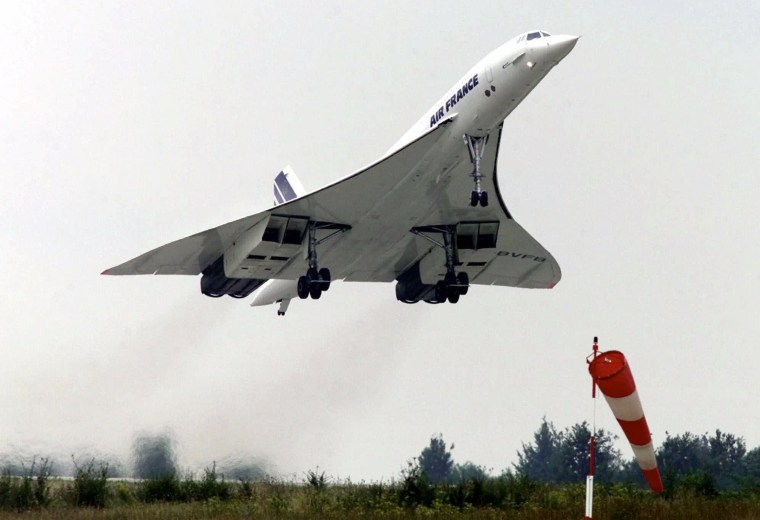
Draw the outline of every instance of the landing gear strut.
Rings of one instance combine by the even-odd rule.
[[[446,274],[443,279],[438,281],[435,286],[435,299],[439,304],[447,300],[451,303],[457,303],[460,297],[467,294],[469,287],[469,278],[466,272],[455,273],[456,257],[455,243],[456,233],[456,226],[431,226],[429,227],[412,229],[413,233],[424,238],[436,245],[444,249],[446,260]],[[443,238],[443,244],[427,235],[430,232],[437,232],[442,234]]]
[[[481,160],[483,156],[488,137],[487,135],[482,137],[472,136],[465,134],[463,138],[469,152],[471,162],[473,163],[473,170],[472,175],[475,185],[474,189],[471,194],[470,205],[475,208],[479,203],[483,207],[488,206],[488,196],[487,192],[483,191],[481,184],[483,176],[481,172]]]
[[[308,225],[308,269],[305,275],[298,278],[297,285],[297,293],[300,299],[305,299],[310,296],[313,299],[319,299],[323,293],[329,290],[331,282],[331,274],[329,268],[318,268],[317,246],[338,234],[349,230],[351,226],[310,221]],[[319,241],[316,237],[316,233],[320,228],[334,231]]]

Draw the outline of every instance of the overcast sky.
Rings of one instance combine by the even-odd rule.
[[[299,474],[317,466],[334,476],[370,479],[391,478],[439,432],[456,445],[453,458],[500,470],[509,466],[545,416],[561,428],[591,418],[590,381],[584,361],[597,334],[603,349],[620,349],[630,361],[656,445],[670,433],[723,430],[744,436],[749,446],[760,446],[757,381],[760,370],[760,293],[758,211],[760,148],[760,4],[754,1],[508,2],[463,2],[5,2],[0,9],[0,282],[0,451],[111,452],[123,457],[137,431],[169,431],[176,438],[183,465],[203,465],[237,453],[265,457],[279,473]],[[457,305],[400,305],[391,284],[335,284],[320,301],[294,301],[285,319],[276,316],[276,307],[250,308],[244,300],[204,298],[194,277],[102,277],[98,273],[166,242],[260,211],[271,205],[271,177],[290,163],[308,190],[321,187],[377,159],[476,62],[506,40],[535,27],[557,34],[581,34],[581,41],[506,121],[498,167],[504,197],[514,217],[558,259],[564,275],[553,291],[475,286]],[[599,402],[598,426],[619,431],[605,403]]]

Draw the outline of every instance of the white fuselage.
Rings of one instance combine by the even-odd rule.
[[[488,135],[503,122],[506,118],[555,65],[567,55],[579,37],[562,35],[548,36],[527,40],[526,33],[507,42],[490,53],[474,66],[411,127],[387,152],[386,156],[402,148],[422,135],[432,127],[455,115],[453,135]]]
[[[430,153],[426,160],[427,167],[444,171],[466,159],[468,153],[463,139],[464,135],[480,137],[490,135],[547,74],[558,63],[570,52],[578,40],[578,36],[558,35],[552,36],[540,31],[531,31],[512,39],[490,53],[474,66],[437,101],[388,151],[382,159],[393,154],[427,133],[430,129],[443,123],[450,125],[450,129]],[[282,309],[283,314],[288,301],[297,296],[295,280],[269,280],[254,293],[251,305],[256,306],[284,302]]]

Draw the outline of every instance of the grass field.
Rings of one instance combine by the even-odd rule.
[[[323,511],[297,510],[276,511],[252,502],[234,500],[225,502],[211,500],[205,502],[120,505],[101,509],[91,508],[54,508],[38,509],[21,512],[0,512],[0,519],[144,519],[232,519],[255,518],[297,519],[312,518],[339,519],[404,519],[409,518],[450,519],[516,519],[530,520],[579,519],[584,518],[582,504],[575,507],[529,507],[516,510],[503,510],[491,508],[466,508],[462,510],[449,506],[406,508],[391,508],[373,511],[355,510],[331,510]],[[601,502],[595,510],[594,518],[602,520],[643,519],[712,519],[725,519],[748,520],[760,519],[760,508],[757,504],[753,505],[718,502],[701,500],[641,504],[619,504],[604,506]]]
[[[457,485],[426,486],[403,481],[388,483],[331,483],[319,478],[308,478],[302,483],[275,481],[230,483],[207,473],[206,478],[195,481],[168,479],[140,482],[108,481],[95,479],[84,484],[105,485],[88,489],[81,481],[49,479],[44,496],[38,494],[41,504],[34,501],[36,481],[29,479],[30,502],[24,507],[6,505],[0,512],[0,520],[29,518],[42,519],[232,519],[255,518],[300,519],[310,518],[349,519],[439,518],[456,519],[583,519],[585,494],[583,485],[551,485],[523,479],[471,481]],[[643,519],[719,519],[760,520],[760,493],[726,494],[710,497],[695,496],[685,493],[666,499],[632,485],[596,486],[594,518],[610,520]],[[94,499],[93,491],[104,500],[101,507],[76,505],[77,501]],[[11,488],[18,494],[24,490],[24,479],[13,479]]]

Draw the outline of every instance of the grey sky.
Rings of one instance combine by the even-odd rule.
[[[230,454],[249,453],[267,457],[282,473],[299,473],[318,465],[332,475],[374,479],[392,476],[437,433],[456,443],[455,458],[503,470],[545,416],[562,427],[591,418],[590,383],[584,360],[594,335],[629,357],[656,445],[670,432],[722,430],[744,435],[750,446],[760,445],[757,390],[760,350],[757,207],[760,122],[758,87],[760,6],[755,2],[504,2],[356,3],[345,2],[5,3],[0,8],[0,203],[0,282],[5,296],[0,301],[0,445],[66,452],[86,448],[125,454],[135,431],[169,429],[176,435],[184,464],[205,464]],[[531,28],[583,36],[576,47],[507,120],[499,161],[500,185],[512,214],[560,261],[564,279],[551,292],[476,287],[456,305],[397,304],[392,284],[337,284],[318,302],[294,302],[286,319],[276,317],[275,307],[251,309],[243,300],[205,298],[193,277],[100,277],[97,273],[161,244],[269,207],[272,175],[290,163],[308,189],[323,186],[375,160],[473,64],[502,42]],[[598,425],[618,431],[610,412],[599,402]]]

